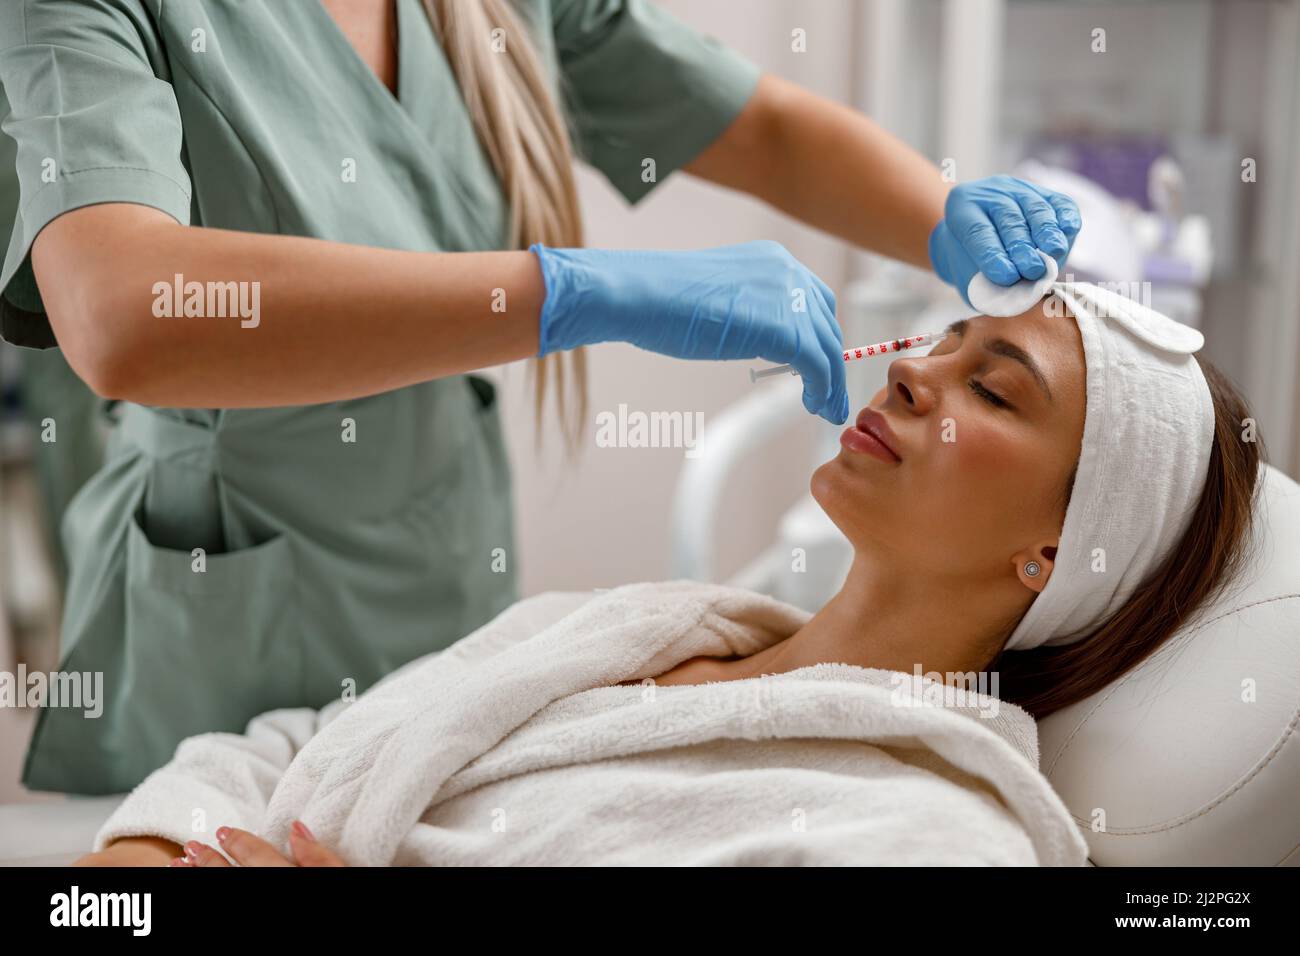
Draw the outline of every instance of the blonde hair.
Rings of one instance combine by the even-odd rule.
[[[523,249],[536,242],[560,248],[582,245],[582,226],[574,176],[572,147],[567,127],[527,28],[506,0],[424,0],[426,9],[456,79],[475,130],[500,183],[510,208],[509,248]],[[571,454],[580,444],[587,406],[585,349],[578,348],[536,359],[528,366],[536,401],[535,436],[539,436],[547,383],[553,372],[561,423]],[[577,405],[566,415],[566,380],[577,395]],[[493,31],[499,29],[505,46],[502,52],[493,49]]]

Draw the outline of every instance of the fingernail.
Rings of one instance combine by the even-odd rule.
[[[183,847],[186,858],[197,861],[201,848],[200,844],[196,841],[189,841]]]
[[[303,822],[299,820],[293,823],[292,828],[299,836],[308,840],[315,841],[315,837]]]
[[[223,843],[230,837],[231,831],[229,827],[222,827],[218,828],[215,835],[219,842]]]
[[[191,866],[189,862],[183,858],[178,857],[171,860],[168,866],[171,867],[184,867]]]

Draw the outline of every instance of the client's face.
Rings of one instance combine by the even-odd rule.
[[[1085,412],[1085,362],[1080,333],[1072,316],[1044,314],[1042,304],[1011,319],[975,315],[926,355],[892,361],[887,384],[842,435],[840,453],[814,471],[810,487],[816,500],[858,551],[869,550],[918,575],[976,581],[1008,575],[1037,591],[1046,583],[1064,519],[1064,496],[1081,447]],[[1027,580],[1018,570],[1031,557],[1049,572]],[[889,452],[863,430],[881,431]]]

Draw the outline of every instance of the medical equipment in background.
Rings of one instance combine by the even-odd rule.
[[[947,332],[924,332],[869,345],[848,349],[843,352],[843,358],[846,363],[866,358],[892,354],[924,345],[933,345],[947,337]],[[750,369],[749,374],[752,383],[776,375],[786,373],[798,376],[798,370],[792,365],[786,364],[759,370]]]
[[[1141,299],[1153,309],[1193,328],[1202,328],[1203,294],[1216,263],[1208,216],[1186,211],[1186,179],[1181,163],[1168,153],[1139,142],[1126,148],[1112,143],[1107,155],[1125,157],[1110,163],[1127,173],[1123,163],[1149,162],[1145,185],[1152,210],[1145,210],[1124,195],[1133,174],[1115,176],[1110,188],[1074,170],[1046,164],[1033,157],[1016,164],[1014,174],[1070,194],[1078,204],[1085,224],[1067,263],[1066,280],[1141,286]],[[1089,160],[1072,155],[1064,146],[1039,147],[1080,168],[1089,168]],[[1111,167],[1098,162],[1098,175],[1104,175]]]

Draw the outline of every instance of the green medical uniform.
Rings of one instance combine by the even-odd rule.
[[[70,706],[43,710],[27,759],[23,781],[31,788],[90,793],[122,792],[169,759],[180,739],[205,731],[241,731],[251,717],[273,708],[322,705],[353,686],[358,692],[407,660],[451,644],[517,599],[508,467],[493,386],[481,377],[459,375],[355,401],[275,409],[183,410],[106,402],[113,424],[104,465],[73,499],[61,526],[70,567],[61,670],[104,673],[103,714],[95,719]],[[158,208],[185,224],[422,251],[498,250],[506,243],[508,210],[420,0],[398,0],[399,78],[395,97],[368,68],[318,0],[6,0],[0,7],[0,79],[9,105],[0,127],[17,145],[18,210],[0,281],[0,334],[20,346],[55,345],[30,268],[30,246],[41,229],[61,213],[96,202],[134,202]],[[739,111],[757,83],[757,68],[648,3],[624,0],[517,0],[564,104],[578,152],[633,203],[714,140]],[[141,318],[137,321],[237,322],[239,318]]]

